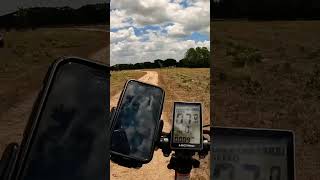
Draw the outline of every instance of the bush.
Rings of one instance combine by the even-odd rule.
[[[238,53],[240,54],[236,54],[233,58],[233,61],[232,62],[233,66],[238,67],[243,67],[245,66],[247,57],[246,54],[242,53]]]
[[[262,91],[262,87],[261,83],[257,80],[252,80],[249,76],[249,78],[244,81],[243,80],[243,85],[245,93],[249,95],[257,95],[261,93]]]
[[[314,68],[313,72],[312,73],[309,77],[306,83],[306,87],[312,90],[315,90],[320,91],[320,68],[317,64]]]
[[[231,47],[227,48],[226,53],[227,56],[236,56],[237,54],[237,52],[235,48],[229,48]]]
[[[261,62],[263,57],[258,49],[246,47],[244,46],[232,44],[228,44],[232,47],[227,48],[226,55],[228,56],[232,56],[233,58],[232,64],[236,67],[243,67],[247,65],[253,65]]]

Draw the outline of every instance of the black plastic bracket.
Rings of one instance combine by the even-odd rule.
[[[194,154],[194,152],[182,151],[176,151],[171,157],[170,162],[167,166],[168,169],[172,169],[178,172],[178,173],[187,174],[191,172],[192,168],[199,168],[200,164],[200,161],[197,160],[192,157]]]
[[[10,143],[6,148],[4,152],[3,153],[0,163],[0,179],[3,180],[9,179],[11,173],[14,167],[17,156],[18,151],[19,147],[20,146],[16,143]]]
[[[121,166],[129,168],[134,168],[138,169],[142,167],[143,164],[142,163],[129,159],[131,160],[127,159],[123,158],[124,157],[119,157],[115,155],[111,155],[110,157],[111,161]]]

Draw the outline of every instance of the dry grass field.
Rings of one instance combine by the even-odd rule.
[[[319,179],[320,173],[320,70],[320,21],[314,21],[253,22],[241,21],[222,21],[211,23],[211,34],[213,51],[211,77],[211,89],[214,108],[212,115],[215,125],[223,126],[265,128],[287,129],[295,131],[296,141],[296,179],[303,180],[314,180]]]
[[[203,102],[203,108],[204,112],[203,117],[203,124],[209,124],[210,122],[210,90],[210,84],[209,86],[210,80],[210,69],[206,68],[193,68],[195,69],[187,68],[165,68],[156,71],[159,73],[159,85],[165,90],[166,94],[164,109],[168,116],[170,116],[166,118],[171,118],[172,114],[173,104],[174,101]]]
[[[118,92],[122,91],[123,88],[126,81],[132,79],[138,79],[145,74],[147,73],[141,71],[123,70],[125,71],[113,71],[111,72],[110,87],[110,95],[113,96],[117,94]]]
[[[164,118],[168,118],[170,123],[172,118],[173,102],[176,101],[184,101],[191,102],[193,101],[198,102],[202,102],[203,110],[203,124],[205,125],[210,124],[210,68],[193,68],[195,69],[187,68],[166,68],[158,70],[159,76],[159,85],[164,89],[166,93],[164,109],[163,110],[164,114]],[[192,170],[191,177],[192,180],[204,180],[210,178],[210,165],[209,161],[211,157],[209,155],[204,159],[200,160],[200,168],[195,168]]]

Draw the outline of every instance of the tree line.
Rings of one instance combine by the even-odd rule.
[[[215,0],[211,2],[211,20],[218,19],[243,18],[246,18],[250,20],[295,20],[300,19],[311,20],[315,20],[320,19],[320,0]]]
[[[178,67],[199,68],[209,68],[210,66],[210,51],[205,47],[197,47],[195,48],[191,48],[187,50],[184,56],[184,58],[178,61],[174,59],[170,58],[165,60],[157,59],[152,62],[146,62],[131,64],[117,64],[112,66],[110,70],[117,71],[122,70],[143,69],[163,68],[164,67]]]
[[[9,29],[13,28],[17,29],[22,28],[35,28],[45,26],[75,25],[84,24],[82,25],[93,24],[104,24],[109,23],[110,16],[108,12],[109,12],[109,4],[103,3],[98,4],[86,5],[76,9],[68,7],[43,7],[25,8],[21,8],[17,11],[6,15],[0,16],[0,27],[2,28]]]

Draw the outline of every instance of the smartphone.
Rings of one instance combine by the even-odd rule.
[[[109,127],[108,114],[109,104],[109,68],[105,65],[74,57],[66,57],[58,60],[51,66],[44,81],[42,89],[35,104],[22,141],[12,179],[37,180],[75,179],[80,180],[105,179],[109,176],[108,166],[109,168],[109,142],[107,134]]]
[[[118,103],[115,113],[113,123],[111,130],[111,156],[114,155],[137,161],[143,164],[150,162],[152,158],[155,146],[156,139],[158,136],[158,132],[162,110],[165,93],[160,87],[134,80],[128,80],[125,85]]]

